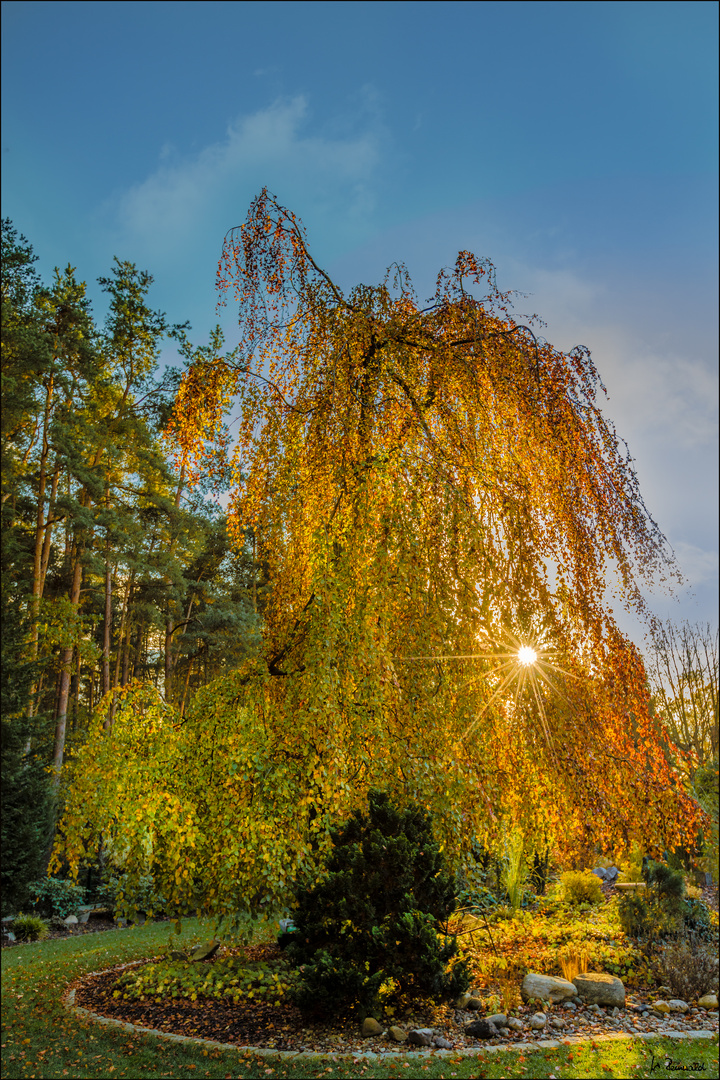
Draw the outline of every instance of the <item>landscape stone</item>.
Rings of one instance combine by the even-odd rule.
[[[16,937],[13,931],[5,931],[4,929],[3,933],[5,937],[6,936],[8,940],[12,942],[16,941]]]
[[[523,1024],[521,1020],[515,1017],[509,1017],[507,1020],[507,1027],[514,1031],[523,1031]]]
[[[670,1011],[673,1012],[686,1013],[689,1009],[689,1005],[684,1001],[680,999],[670,999],[668,1003]]]
[[[78,924],[78,918],[74,915],[70,915],[63,920],[66,925],[74,925]]]
[[[468,1006],[468,1004],[472,998],[472,996],[469,992],[465,992],[458,997],[455,1002],[455,1008],[460,1009],[466,1009]]]
[[[193,951],[190,958],[192,962],[197,962],[211,959],[215,954],[219,948],[220,944],[219,940],[214,940],[205,945],[200,946]]]
[[[496,1026],[483,1019],[472,1022],[465,1026],[464,1030],[465,1034],[481,1039],[487,1039],[495,1037],[498,1034]]]
[[[530,1026],[532,1030],[537,1030],[544,1029],[546,1022],[546,1014],[538,1012],[533,1015],[530,1021]]]
[[[706,993],[698,1001],[699,1007],[709,1010],[718,1010],[718,998],[716,993]]]
[[[605,880],[608,882],[614,882],[617,878],[619,874],[619,869],[614,865],[606,869],[605,874]]]
[[[483,1003],[482,999],[475,997],[470,997],[465,1007],[470,1010],[477,1010],[483,1007]]]
[[[368,1017],[363,1021],[362,1032],[363,1037],[369,1037],[378,1035],[382,1033],[382,1028],[378,1021],[371,1017]]]
[[[652,1008],[657,1012],[665,1014],[670,1012],[670,1007],[667,1001],[659,999],[652,1003]]]
[[[88,922],[90,915],[90,911],[86,911],[81,914],[79,922],[82,924],[86,924]]]
[[[413,1029],[408,1034],[408,1042],[413,1045],[422,1046],[426,1047],[431,1045],[432,1041],[432,1033],[430,1029]]]
[[[574,980],[578,994],[582,1000],[589,1004],[624,1007],[625,1001],[625,986],[619,978],[605,973],[587,972],[575,976]]]
[[[597,876],[604,881],[606,878],[606,872],[604,868],[594,868],[592,871],[593,874]]]
[[[397,1026],[393,1026],[389,1028],[389,1033],[392,1039],[397,1042],[402,1042],[406,1041],[408,1037],[407,1033],[401,1028]]]
[[[579,992],[575,984],[562,978],[528,972],[524,977],[521,989],[521,996],[525,1002],[534,998],[555,1003],[574,998]]]
[[[182,961],[187,961],[189,958],[188,954],[182,951],[176,950],[172,950],[169,955],[171,960]]]
[[[506,1014],[495,1014],[485,1017],[487,1022],[495,1024],[495,1026],[499,1027],[507,1025],[507,1018]]]
[[[449,1041],[443,1037],[439,1036],[434,1036],[433,1042],[436,1047],[440,1049],[452,1049],[453,1044]]]

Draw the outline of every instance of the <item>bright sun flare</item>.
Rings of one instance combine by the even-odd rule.
[[[537,654],[534,649],[528,646],[522,646],[519,650],[517,656],[520,663],[525,666],[529,666],[533,664],[537,661]]]

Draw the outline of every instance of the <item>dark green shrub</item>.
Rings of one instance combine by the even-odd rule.
[[[628,935],[638,938],[663,938],[681,932],[684,926],[684,909],[689,902],[684,900],[685,883],[683,873],[662,863],[646,860],[643,865],[642,875],[647,889],[624,894],[621,898],[618,909],[621,924]]]
[[[54,915],[64,919],[70,915],[78,915],[80,907],[85,903],[85,890],[75,883],[64,879],[50,877],[31,883],[30,888],[33,908],[48,918]]]
[[[301,978],[293,999],[304,1011],[320,1015],[333,1013],[356,1001],[368,1009],[405,991],[438,997],[463,992],[469,980],[465,963],[459,960],[456,939],[442,935],[442,928],[455,906],[455,881],[446,869],[428,817],[421,808],[397,809],[385,793],[372,791],[367,815],[357,810],[346,824],[334,831],[326,878],[313,888],[297,890],[294,920],[297,931],[287,953],[300,968]]]
[[[34,941],[44,939],[48,934],[48,928],[44,920],[34,915],[28,915],[20,914],[14,920],[12,926],[13,933],[18,941]]]

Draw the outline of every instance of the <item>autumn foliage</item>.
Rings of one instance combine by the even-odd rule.
[[[218,284],[239,303],[240,344],[234,358],[201,356],[184,375],[169,435],[188,476],[212,468],[231,404],[239,420],[230,521],[237,542],[251,530],[272,587],[264,614],[264,656],[198,694],[182,725],[166,718],[160,767],[153,740],[137,737],[135,755],[145,755],[144,814],[117,814],[110,826],[127,853],[136,852],[142,829],[146,860],[160,857],[179,899],[194,864],[202,867],[206,901],[214,910],[236,910],[239,895],[267,905],[287,895],[288,881],[317,863],[332,825],[362,804],[373,786],[386,790],[401,804],[414,799],[429,809],[451,861],[460,861],[474,837],[496,846],[509,829],[521,829],[530,848],[542,838],[568,859],[596,844],[605,850],[625,848],[635,836],[656,852],[688,841],[697,829],[697,813],[651,713],[643,663],[635,647],[619,631],[605,597],[611,582],[627,606],[642,611],[641,583],[674,572],[662,535],[644,506],[629,455],[596,401],[602,386],[587,348],[561,353],[511,316],[509,295],[498,292],[492,266],[466,251],[438,275],[435,296],[421,307],[403,266],[394,266],[379,286],[358,285],[346,295],[312,259],[301,223],[264,190],[251,206],[246,222],[225,237]],[[108,769],[103,791],[115,800],[122,784],[108,740],[123,740],[123,724],[138,725],[130,694],[109,737],[99,732],[76,770]],[[68,822],[89,819],[90,781],[83,780]],[[534,647],[541,662],[533,670],[516,663],[518,644]],[[181,838],[154,848],[171,823],[184,823]],[[68,851],[80,849],[68,824]]]

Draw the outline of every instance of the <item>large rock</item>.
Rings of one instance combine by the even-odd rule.
[[[363,1037],[369,1037],[381,1034],[383,1030],[379,1022],[370,1016],[363,1021],[362,1032]]]
[[[63,920],[65,924],[69,926],[78,924],[78,918],[74,915],[70,915]]]
[[[507,1025],[507,1018],[506,1014],[493,1014],[485,1017],[486,1021],[493,1024],[497,1027],[503,1027]]]
[[[498,1032],[496,1026],[483,1019],[480,1019],[465,1026],[464,1031],[469,1036],[480,1039],[488,1039],[497,1036]]]
[[[669,999],[668,1004],[671,1012],[685,1013],[689,1011],[689,1006],[683,999]]]
[[[392,1039],[397,1042],[402,1042],[406,1041],[408,1037],[407,1033],[401,1028],[397,1026],[391,1026],[389,1030],[389,1034]]]
[[[574,980],[578,996],[587,1004],[594,1004],[612,1007],[625,1007],[625,986],[619,978],[605,973],[586,972],[575,976]]]
[[[718,996],[714,993],[705,993],[698,1001],[699,1008],[700,1007],[710,1011],[718,1010]]]
[[[432,1029],[413,1029],[408,1034],[408,1042],[413,1045],[426,1047],[432,1045]]]
[[[466,1009],[468,1005],[472,998],[472,994],[468,992],[465,992],[458,997],[455,1002],[455,1009]]]
[[[578,995],[578,991],[574,983],[558,977],[549,976],[528,972],[523,981],[521,989],[521,996],[525,1002],[533,998],[554,1003],[570,999]]]

